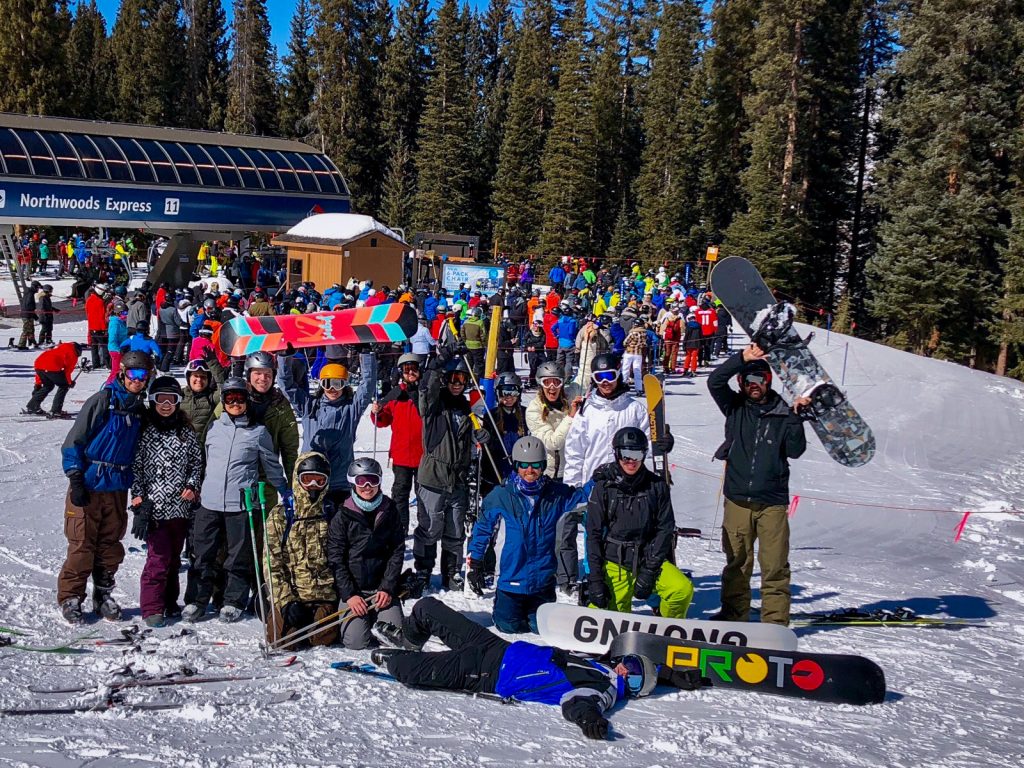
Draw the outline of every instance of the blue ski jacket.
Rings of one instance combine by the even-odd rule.
[[[609,710],[617,700],[625,698],[625,682],[606,667],[592,660],[556,648],[536,645],[525,641],[511,643],[503,656],[495,690],[501,697],[513,697],[521,701],[549,704],[562,704],[566,719],[576,720],[565,712],[567,703],[571,706],[573,699],[586,699],[590,708],[596,708],[599,713]]]
[[[579,323],[574,317],[568,316],[562,316],[558,320],[552,327],[552,331],[556,334],[559,348],[570,349],[574,347],[579,328]]]
[[[136,444],[141,432],[145,395],[132,395],[118,379],[88,398],[62,445],[62,469],[67,477],[79,472],[84,475],[86,488],[95,491],[128,491],[133,479],[131,467]]]
[[[484,499],[480,516],[474,526],[468,554],[476,560],[482,560],[499,519],[505,522],[505,540],[502,548],[498,589],[517,594],[537,594],[554,584],[556,568],[555,530],[558,520],[568,512],[587,503],[593,483],[589,482],[578,489],[557,481],[549,479],[536,497],[528,497],[517,490],[512,482],[496,487]]]

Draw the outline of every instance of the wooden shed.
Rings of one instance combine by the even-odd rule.
[[[359,281],[371,279],[376,287],[385,285],[394,288],[403,282],[403,264],[410,247],[399,235],[371,217],[364,215],[344,213],[326,213],[311,216],[298,223],[287,232],[273,239],[271,244],[285,248],[287,256],[287,279],[289,288],[301,282],[312,281],[321,292],[336,282],[344,286],[352,277]]]

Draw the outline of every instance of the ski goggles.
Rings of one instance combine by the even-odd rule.
[[[621,461],[623,460],[628,461],[643,462],[646,456],[646,452],[633,449],[617,449],[615,452],[616,458]]]
[[[604,370],[602,371],[597,371],[593,372],[591,377],[593,382],[597,384],[616,382],[619,377],[619,370]]]
[[[223,401],[224,405],[239,405],[246,404],[248,400],[248,396],[246,393],[236,392],[231,392],[223,395]]]
[[[744,385],[752,384],[765,385],[767,381],[767,375],[762,373],[753,373],[749,374],[746,374],[741,378]]]
[[[418,363],[412,362],[403,363],[400,367],[400,370],[404,373],[420,372],[420,367]]]
[[[322,489],[326,487],[328,483],[328,476],[322,473],[312,471],[300,472],[298,477],[300,485],[304,488],[315,489]]]
[[[456,371],[448,374],[448,383],[451,384],[466,385],[468,381],[468,375],[464,372],[460,371]]]
[[[541,380],[541,385],[546,389],[551,389],[560,388],[563,384],[563,379],[554,377],[548,377]]]
[[[515,464],[517,469],[532,469],[543,470],[546,462],[542,461],[530,462],[516,461]]]
[[[172,392],[162,392],[160,393],[150,394],[148,399],[152,402],[154,402],[159,405],[167,405],[172,404],[176,405],[181,402],[182,397],[176,393]]]
[[[329,378],[320,380],[320,385],[323,390],[342,390],[347,384],[347,380],[342,378]]]
[[[129,381],[142,382],[146,381],[149,377],[149,369],[131,368],[125,370],[124,375]]]
[[[381,477],[374,474],[363,474],[356,476],[352,482],[358,488],[379,487],[381,483]]]
[[[521,390],[517,388],[512,387],[504,388],[505,387],[496,389],[496,393],[499,398],[510,397],[517,397],[521,395]]]
[[[636,655],[627,655],[621,659],[620,663],[626,668],[627,672],[625,677],[626,685],[630,696],[634,698],[640,696],[643,692],[646,675],[641,661]]]
[[[209,368],[204,360],[200,359],[196,359],[188,362],[185,368],[186,375],[197,373],[201,373],[207,375],[211,374]]]

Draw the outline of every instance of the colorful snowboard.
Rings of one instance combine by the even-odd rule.
[[[259,351],[275,352],[285,350],[289,344],[296,348],[341,344],[385,343],[405,341],[416,332],[418,322],[415,308],[409,303],[392,303],[377,306],[307,314],[296,314],[254,317],[239,316],[225,323],[219,330],[218,345],[225,354],[232,357],[241,357]]]
[[[861,656],[735,647],[682,640],[640,632],[628,632],[615,637],[609,652],[612,658],[630,653],[644,654],[658,664],[664,664],[674,668],[699,668],[706,684],[716,687],[773,694],[832,703],[862,705],[883,702],[886,693],[885,672],[874,662]]]
[[[599,655],[606,652],[618,636],[628,632],[643,632],[675,639],[687,639],[736,647],[752,646],[782,650],[797,650],[797,637],[793,631],[779,625],[691,619],[673,619],[650,615],[628,614],[561,603],[548,603],[540,606],[537,612],[537,625],[539,634],[544,641],[556,647]]]
[[[746,259],[734,256],[725,259],[714,268],[711,275],[711,287],[714,294],[725,306],[737,322],[767,353],[767,360],[789,394],[794,397],[807,396],[811,398],[812,427],[822,444],[835,461],[854,468],[866,464],[874,456],[875,440],[870,428],[820,364],[792,325],[793,309],[779,304],[755,267]],[[769,325],[776,333],[768,334]]]

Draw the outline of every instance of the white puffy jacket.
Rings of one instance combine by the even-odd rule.
[[[561,478],[564,472],[564,449],[566,437],[573,420],[566,411],[549,409],[545,419],[544,412],[545,399],[543,392],[539,391],[536,396],[529,404],[526,411],[526,421],[529,433],[542,441],[546,449],[547,461],[546,475],[553,478]],[[567,402],[582,392],[578,388],[571,384],[566,389]]]
[[[612,445],[613,436],[620,429],[626,427],[640,427],[650,440],[650,428],[646,407],[643,402],[634,398],[628,389],[623,389],[618,395],[611,399],[602,398],[596,391],[592,391],[581,412],[573,419],[565,439],[563,482],[569,485],[578,486],[590,480],[598,466],[615,461]]]

